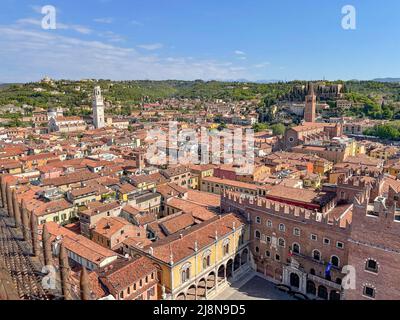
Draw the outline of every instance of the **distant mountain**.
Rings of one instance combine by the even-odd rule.
[[[275,83],[284,82],[283,80],[273,79],[269,80],[258,80],[254,82],[258,83],[262,83],[260,84],[265,83]]]
[[[385,78],[379,78],[373,79],[373,81],[380,82],[390,83],[395,82],[400,82],[400,78],[392,78],[389,77]]]
[[[274,79],[270,80],[257,80],[239,79],[227,79],[225,80],[216,80],[219,81],[233,82],[242,83],[252,83],[263,84],[274,83],[283,82],[282,80],[278,80]]]

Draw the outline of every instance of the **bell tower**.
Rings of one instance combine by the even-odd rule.
[[[101,90],[100,86],[96,86],[94,89],[93,102],[93,106],[92,104],[93,110],[93,122],[96,129],[105,127],[104,108],[104,104],[101,92]]]
[[[315,122],[316,118],[316,96],[314,91],[314,87],[313,83],[310,83],[309,86],[308,94],[305,99],[305,103],[304,120],[306,122],[311,123]]]

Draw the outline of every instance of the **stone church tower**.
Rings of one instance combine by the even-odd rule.
[[[104,104],[101,92],[101,90],[100,86],[96,86],[94,89],[93,106],[93,122],[96,129],[101,128],[103,128],[105,125],[104,108]]]
[[[316,96],[314,91],[314,87],[313,83],[309,83],[309,89],[308,94],[305,99],[305,100],[304,121],[307,123],[311,123],[315,122],[316,118]]]

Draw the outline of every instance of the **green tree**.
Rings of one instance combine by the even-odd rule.
[[[268,125],[265,123],[257,123],[252,126],[254,127],[252,127],[255,132],[259,132],[264,131],[268,129]]]
[[[286,128],[283,124],[279,123],[278,124],[274,124],[270,127],[273,131],[273,134],[276,135],[283,135],[285,133],[286,129]]]

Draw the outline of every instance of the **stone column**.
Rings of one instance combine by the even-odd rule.
[[[286,285],[287,285],[291,286],[290,285],[289,275],[290,273],[286,266],[283,267],[282,283]]]
[[[80,279],[80,290],[81,300],[91,300],[90,297],[90,293],[88,276],[87,271],[85,267],[83,267],[81,272]]]
[[[5,192],[4,192],[5,191],[4,186],[5,188],[3,174],[0,178],[0,195],[1,197],[0,206],[4,208],[5,204]],[[3,190],[4,188],[4,190],[3,192]]]
[[[215,271],[215,292],[219,291],[218,290],[218,281],[219,283],[218,278],[219,278],[218,275],[218,266],[216,266]]]
[[[22,220],[20,207],[17,198],[17,196],[15,188],[12,191],[12,197],[13,207],[15,222],[15,227],[18,228],[21,226],[21,222]]]
[[[307,273],[302,273],[300,279],[300,291],[304,294],[308,293],[307,292]]]
[[[40,250],[38,238],[38,228],[36,216],[32,211],[30,220],[31,230],[32,247],[33,255],[36,257],[38,257],[40,253]]]
[[[49,265],[53,265],[52,257],[52,253],[51,240],[50,235],[48,231],[47,226],[45,223],[43,227],[42,240],[43,247],[44,261],[46,266]]]
[[[24,240],[25,241],[29,241],[30,228],[29,221],[28,213],[25,202],[23,199],[22,204],[22,229]]]
[[[65,300],[72,300],[71,291],[71,286],[69,282],[70,267],[69,266],[67,252],[63,243],[61,243],[60,248],[59,259],[60,275],[61,279],[62,293],[64,297]]]
[[[12,195],[10,186],[7,182],[6,187],[6,195],[7,209],[9,216],[14,218],[14,215],[12,201]]]

